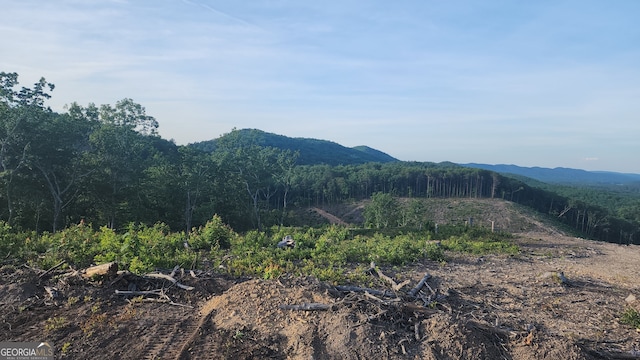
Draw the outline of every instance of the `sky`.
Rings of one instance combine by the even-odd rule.
[[[366,145],[405,161],[505,164],[640,173],[640,27],[638,23],[640,0],[559,0],[411,0],[389,1],[365,0],[315,1],[293,0],[0,0],[3,17],[0,28],[0,71],[19,73],[20,86],[30,86],[42,77],[56,86],[48,105],[63,113],[65,104],[111,104],[130,97],[160,122],[159,135],[180,145],[217,138],[233,129],[254,128],[286,136],[329,140],[348,147]]]

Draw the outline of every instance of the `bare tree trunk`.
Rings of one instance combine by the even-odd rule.
[[[491,193],[491,198],[494,198],[496,194],[497,188],[499,186],[500,182],[499,176],[497,173],[493,173],[492,176],[492,180],[493,180],[492,184]]]

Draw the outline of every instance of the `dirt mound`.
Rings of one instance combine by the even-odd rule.
[[[459,354],[466,358],[498,358],[505,352],[491,331],[474,331],[460,320],[456,320],[449,314],[440,313],[432,309],[422,309],[418,306],[404,307],[397,302],[387,302],[352,293],[341,293],[333,287],[309,278],[295,278],[278,281],[267,281],[255,280],[234,286],[224,294],[209,301],[201,310],[205,314],[212,312],[211,320],[214,327],[235,335],[247,342],[260,341],[265,342],[264,334],[269,334],[271,355],[277,358],[310,359],[404,359],[408,358],[441,359],[453,354]],[[310,311],[285,310],[281,307],[301,304],[329,304],[328,310]],[[206,339],[202,339],[201,345],[205,347]]]
[[[214,297],[203,305],[199,313],[208,320],[208,330],[190,345],[189,358],[200,358],[209,353],[212,345],[219,343],[219,334],[225,334],[228,348],[224,349],[223,358],[243,356],[247,358],[304,359],[443,359],[591,359],[583,349],[565,337],[553,336],[531,324],[527,329],[508,328],[504,323],[497,326],[485,322],[482,312],[487,310],[451,291],[442,304],[425,308],[406,299],[384,300],[360,294],[337,291],[335,287],[310,278],[284,278],[277,281],[251,280],[232,287],[222,295]],[[283,309],[289,305],[320,304],[328,305],[328,309],[315,311],[302,311]],[[477,317],[471,308],[479,307]],[[471,310],[466,315],[460,310]]]

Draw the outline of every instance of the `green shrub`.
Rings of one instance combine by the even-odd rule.
[[[492,252],[515,253],[518,249],[505,234],[493,233],[477,228],[460,228],[446,231],[459,233],[437,243],[430,241],[436,235],[428,231],[387,228],[379,230],[356,231],[339,226],[314,228],[273,227],[266,232],[250,231],[241,236],[234,232],[216,215],[204,226],[189,233],[189,248],[183,246],[187,235],[183,232],[170,232],[167,225],[158,223],[153,226],[130,224],[122,234],[105,227],[96,230],[84,225],[73,226],[54,234],[46,233],[38,237],[33,234],[16,234],[7,224],[0,222],[0,250],[8,254],[19,254],[26,260],[43,268],[49,268],[64,260],[70,265],[82,267],[95,263],[118,261],[121,266],[135,273],[144,273],[157,269],[169,269],[176,265],[184,266],[197,265],[196,261],[208,258],[212,264],[224,264],[229,274],[240,276],[255,276],[267,279],[274,279],[286,273],[298,275],[313,275],[320,279],[334,282],[355,281],[366,281],[367,275],[352,268],[367,267],[372,260],[381,265],[404,265],[420,260],[427,259],[439,262],[445,260],[445,250],[481,254]],[[292,236],[296,244],[294,248],[279,249],[276,245],[286,235]]]
[[[40,254],[44,253],[48,250],[49,245],[41,240],[39,236],[34,232],[18,232],[7,223],[3,221],[0,221],[0,259],[14,259],[21,262],[32,260]]]
[[[214,215],[212,219],[207,222],[204,227],[197,228],[190,234],[189,241],[190,244],[194,250],[206,250],[208,251],[220,249],[230,249],[232,240],[237,236],[228,225],[224,224],[220,216]]]
[[[504,239],[500,239],[499,237],[472,237],[469,233],[465,233],[460,236],[453,236],[446,240],[442,240],[441,243],[444,248],[451,251],[469,253],[483,255],[481,254],[496,253],[516,254],[519,250],[518,246]]]
[[[254,249],[266,247],[272,248],[276,245],[270,237],[268,237],[266,233],[257,231],[258,230],[253,230],[246,233],[235,245],[237,247]]]
[[[425,257],[430,260],[438,262],[442,262],[446,260],[445,254],[444,253],[444,249],[440,244],[432,243],[427,243],[423,250],[424,257]]]
[[[15,233],[9,224],[4,221],[0,221],[0,258],[5,258],[10,255],[14,256],[22,252],[21,243],[17,241],[17,237]]]
[[[157,269],[165,269],[178,265],[185,266],[193,262],[194,254],[184,247],[184,233],[170,233],[166,224],[158,223],[153,226],[130,224],[124,234],[120,235],[109,229],[103,227],[98,235],[100,246],[100,252],[94,258],[95,262],[100,263],[112,261],[117,261],[134,273],[142,273]]]
[[[60,261],[64,260],[69,264],[79,267],[87,267],[92,263],[94,258],[100,251],[100,243],[95,231],[90,227],[83,224],[79,224],[64,229],[53,234],[45,233],[41,235],[41,241],[49,245],[47,253],[50,257],[55,258]]]

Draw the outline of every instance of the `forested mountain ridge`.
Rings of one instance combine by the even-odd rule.
[[[595,189],[580,194],[564,189],[560,192],[543,184],[532,185],[526,181],[487,170],[464,167],[452,163],[400,162],[365,146],[351,149],[319,140],[291,141],[287,138],[254,130],[234,130],[213,142],[215,148],[181,146],[158,136],[158,122],[146,113],[144,107],[128,98],[112,104],[82,106],[72,102],[61,114],[44,105],[54,87],[43,78],[31,88],[18,88],[17,73],[0,73],[0,232],[12,228],[39,233],[59,230],[81,222],[120,231],[136,224],[164,224],[171,230],[189,232],[204,225],[215,215],[238,232],[292,224],[293,208],[319,207],[375,198],[381,194],[403,198],[496,198],[518,203],[554,217],[590,238],[623,243],[640,243],[640,197],[606,193]],[[423,210],[416,206],[399,218],[384,217],[389,226],[422,226],[425,220]],[[305,153],[318,157],[301,160]],[[302,146],[293,148],[292,142]]]
[[[504,174],[512,174],[524,176],[530,178],[547,183],[557,184],[582,185],[624,185],[636,183],[640,186],[640,174],[635,174],[600,171],[590,171],[560,167],[556,168],[530,167],[523,167],[515,165],[511,165],[499,164],[495,165],[472,163],[467,164],[459,164],[463,166],[488,170]]]
[[[377,162],[382,163],[399,161],[388,154],[366,146],[357,146],[352,149],[330,141],[308,138],[293,138],[281,135],[266,132],[256,129],[240,129],[232,132],[238,145],[255,145],[293,151],[300,153],[296,164],[303,165],[315,165],[319,164],[336,165],[345,165],[362,164],[370,162]],[[217,148],[217,144],[224,140],[232,134],[224,134],[221,138],[189,144],[190,147],[208,152],[214,152]]]

